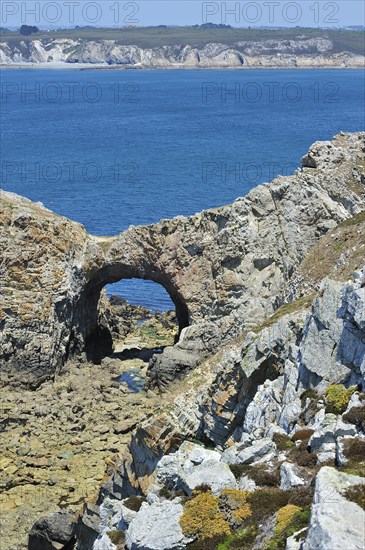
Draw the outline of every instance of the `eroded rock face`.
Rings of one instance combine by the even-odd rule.
[[[269,316],[285,300],[291,275],[307,251],[319,237],[339,222],[361,211],[365,207],[364,196],[351,190],[354,180],[362,186],[361,169],[364,152],[364,134],[341,134],[334,141],[314,144],[306,157],[315,159],[315,168],[305,168],[293,176],[276,178],[271,184],[259,186],[233,204],[188,217],[179,217],[148,226],[134,227],[114,238],[100,238],[89,236],[81,226],[54,214],[43,207],[9,193],[1,193],[1,241],[4,252],[1,267],[1,287],[3,291],[0,307],[1,346],[0,355],[2,373],[15,382],[37,385],[46,378],[52,377],[57,368],[70,356],[83,354],[97,361],[112,350],[112,342],[107,317],[98,306],[103,287],[124,278],[134,277],[153,280],[166,288],[175,304],[181,335],[179,343],[152,360],[149,373],[151,386],[163,387],[173,379],[180,376],[217,350],[219,346]]]
[[[319,393],[314,392],[310,381],[302,377],[300,346],[307,337],[307,330],[317,313],[317,300],[312,304],[306,303],[280,317],[278,313],[262,327],[224,348],[189,375],[181,385],[183,389],[180,395],[166,393],[165,415],[151,416],[137,428],[119,465],[109,481],[103,484],[99,497],[101,510],[110,497],[120,499],[136,493],[146,494],[148,503],[135,517],[135,525],[154,518],[154,510],[163,507],[181,491],[188,496],[202,484],[209,486],[215,496],[226,488],[254,491],[268,484],[276,484],[292,495],[303,491],[310,495],[317,469],[329,460],[334,464],[335,456],[341,454],[341,464],[346,463],[351,452],[348,445],[355,441],[360,444],[364,440],[361,428],[351,422],[347,415],[327,413],[324,392],[334,380],[324,372],[318,376]],[[348,530],[355,549],[364,532],[341,519],[339,510],[347,508],[349,515],[357,508],[355,517],[362,518],[363,511],[345,495],[346,488],[364,482],[365,478],[356,477],[323,466],[316,480],[316,490],[306,545],[309,550],[325,548],[329,550],[344,548],[344,536]],[[350,290],[361,291],[361,276],[355,272],[354,283],[334,284],[330,295],[336,304]],[[276,514],[264,520],[273,526],[270,532],[260,531],[253,548],[262,548],[264,539],[273,536],[276,523]],[[358,378],[358,365],[348,365],[347,386],[355,378],[364,388],[365,378]],[[305,528],[301,533],[299,545],[295,537],[289,540],[287,547],[300,550],[308,533]],[[362,392],[354,392],[346,412],[363,403]],[[330,362],[333,347],[325,346],[321,358],[323,362]],[[337,309],[329,306],[328,321],[337,322]],[[194,438],[213,446],[214,451],[191,443]],[[356,314],[358,327],[363,327],[365,310]],[[145,540],[135,538],[136,549],[149,547]],[[170,521],[161,514],[162,532],[168,527]],[[358,337],[360,344],[365,332],[361,328]],[[330,281],[325,280],[322,290],[331,286]],[[114,524],[120,519],[118,511],[114,517]],[[174,534],[180,537],[179,526]],[[88,519],[88,508],[83,517]],[[154,539],[151,545],[160,544]]]
[[[362,272],[357,272],[355,281],[344,286],[333,281],[324,281],[321,287],[320,294],[313,304],[312,314],[306,325],[304,337],[301,346],[301,362],[300,385],[304,388],[311,387],[321,391],[330,384],[341,382],[354,385],[362,381],[365,373],[365,349],[364,326],[365,298],[365,288],[362,282]]]

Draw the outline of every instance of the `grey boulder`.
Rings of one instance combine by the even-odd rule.
[[[323,467],[319,472],[316,479],[314,501],[312,508],[307,537],[302,550],[364,550],[365,532],[365,512],[361,507],[345,498],[344,491],[349,487],[360,484],[365,484],[365,478],[342,473],[330,467]]]
[[[179,521],[183,511],[183,507],[180,502],[180,498],[173,501],[164,501],[160,503],[154,503],[151,505],[144,503],[136,516],[130,524],[126,536],[126,545],[129,550],[184,550],[191,539],[186,538],[183,533]]]

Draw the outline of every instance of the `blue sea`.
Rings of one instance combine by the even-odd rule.
[[[82,223],[90,233],[97,235],[114,235],[133,225],[153,223],[163,218],[196,213],[201,210],[231,202],[260,183],[269,181],[279,174],[292,174],[300,164],[300,159],[314,141],[331,139],[338,131],[364,131],[364,72],[354,70],[313,70],[192,71],[142,71],[22,69],[1,71],[1,187],[41,202],[54,211]],[[169,309],[172,305],[164,289],[152,282],[132,280],[117,283],[108,288],[108,292],[126,297],[130,302],[161,310]]]

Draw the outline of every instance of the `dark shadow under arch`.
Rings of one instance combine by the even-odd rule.
[[[182,330],[190,324],[190,317],[188,308],[183,298],[171,281],[165,274],[155,269],[143,270],[134,269],[129,266],[116,264],[103,267],[94,274],[86,286],[77,306],[73,323],[78,327],[78,333],[83,335],[83,342],[75,342],[70,345],[69,354],[75,349],[85,352],[88,360],[98,363],[105,357],[111,354],[113,349],[113,342],[108,323],[100,314],[98,307],[102,289],[107,285],[113,284],[125,279],[139,279],[152,281],[163,286],[169,295],[175,307],[178,326],[177,341],[179,338]]]

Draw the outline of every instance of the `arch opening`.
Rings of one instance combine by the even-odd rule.
[[[155,273],[150,276],[141,276],[128,270],[122,272],[103,268],[87,284],[79,304],[76,322],[82,328],[84,348],[88,360],[98,363],[105,357],[110,356],[120,358],[141,359],[147,362],[155,353],[161,353],[166,346],[174,345],[179,339],[182,330],[190,324],[189,309],[179,293],[169,281],[162,281],[160,275]]]

